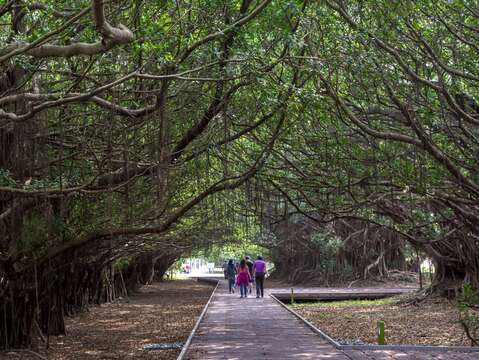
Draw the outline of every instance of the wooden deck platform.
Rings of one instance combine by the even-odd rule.
[[[356,300],[367,299],[377,299],[389,297],[396,295],[400,295],[414,290],[415,289],[399,288],[318,288],[313,288],[295,287],[293,289],[295,300],[343,300],[352,299]],[[267,290],[279,300],[289,300],[291,297],[291,288],[275,288]]]
[[[349,358],[325,341],[320,338],[298,319],[284,309],[267,295],[263,298],[257,299],[254,293],[247,298],[240,299],[238,292],[228,295],[225,284],[220,284],[200,325],[194,337],[185,359],[239,359],[314,359],[349,360]]]
[[[266,294],[264,298],[257,299],[254,293],[245,299],[241,299],[238,293],[228,295],[226,282],[222,281],[216,291],[184,358],[190,360],[209,359],[213,360],[222,359],[234,360],[253,359],[268,359],[272,360],[291,359],[364,360],[395,360],[399,359],[410,360],[438,359],[443,360],[470,360],[479,359],[479,353],[406,351],[388,350],[339,350],[314,332],[301,321]],[[277,293],[284,292],[278,289],[268,289],[267,293]],[[353,289],[336,289],[337,293],[353,291]],[[315,288],[316,293],[324,290]],[[311,289],[303,291],[311,292]]]

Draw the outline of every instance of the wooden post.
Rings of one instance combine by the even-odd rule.
[[[291,289],[291,305],[294,305],[295,301],[294,303],[294,291],[292,286]]]

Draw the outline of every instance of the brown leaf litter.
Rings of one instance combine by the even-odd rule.
[[[353,304],[345,306],[337,302],[333,304],[311,304],[295,308],[298,313],[310,321],[318,328],[333,338],[351,341],[359,340],[364,343],[377,344],[377,322],[382,319],[385,323],[386,344],[440,345],[447,346],[471,346],[459,322],[459,314],[456,304],[445,299],[431,299],[422,302],[417,305],[407,305],[398,303],[378,305],[363,305]]]
[[[160,359],[165,360],[176,359],[181,350],[144,350],[143,345],[150,343],[164,343],[185,342],[195,324],[213,289],[210,285],[203,285],[191,280],[177,280],[158,283],[143,287],[138,293],[130,297],[129,302],[124,301],[91,307],[89,311],[71,318],[67,318],[67,335],[50,337],[50,348],[47,352],[41,342],[39,348],[34,350],[50,360],[137,359]],[[29,360],[40,359],[36,356],[25,352],[13,352],[1,354],[0,359],[17,360]]]

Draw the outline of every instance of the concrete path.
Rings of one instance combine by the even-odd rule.
[[[272,360],[287,359],[370,360],[423,360],[430,359],[453,360],[479,360],[479,353],[429,353],[422,351],[362,350],[339,350],[315,333],[300,320],[281,306],[266,294],[264,298],[258,299],[254,295],[244,299],[239,298],[239,293],[228,294],[226,282],[222,281],[218,287],[207,311],[195,334],[185,358],[189,360],[208,359],[214,360],[219,359],[237,360],[252,359],[268,359]],[[279,289],[268,289],[268,293],[277,293]]]

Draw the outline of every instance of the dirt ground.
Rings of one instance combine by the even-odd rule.
[[[138,359],[159,359],[163,360],[176,359],[179,354],[180,350],[143,350],[143,345],[150,343],[162,343],[185,342],[196,322],[213,289],[210,285],[200,284],[191,280],[177,280],[154,284],[143,288],[138,293],[131,297],[129,302],[114,303],[93,307],[86,313],[67,319],[67,336],[50,337],[50,351],[43,350],[44,344],[36,351],[49,360]],[[0,354],[0,359],[17,360],[39,360],[37,356],[23,352],[15,353]]]
[[[470,346],[459,322],[459,315],[456,305],[452,302],[442,299],[431,299],[416,305],[385,304],[379,305],[361,305],[355,304],[343,305],[339,302],[318,304],[304,304],[293,307],[297,312],[310,321],[317,327],[336,340],[340,339],[354,342],[359,340],[365,343],[377,344],[377,321],[381,320],[385,322],[386,344],[444,345],[451,346],[461,345]]]

